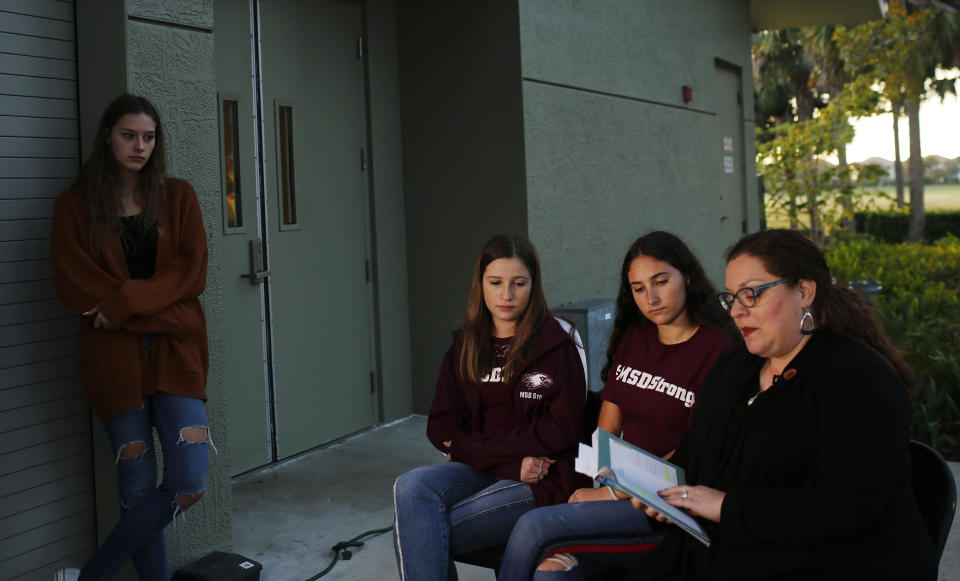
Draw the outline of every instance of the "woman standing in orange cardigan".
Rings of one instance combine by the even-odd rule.
[[[124,94],[107,107],[99,126],[93,153],[83,166],[71,189],[59,195],[54,207],[51,243],[55,282],[62,304],[84,317],[80,338],[81,377],[91,404],[109,434],[117,464],[122,517],[83,569],[60,569],[56,580],[106,580],[131,557],[141,580],[168,580],[163,528],[177,515],[200,499],[205,487],[209,439],[205,411],[208,352],[204,313],[198,297],[205,287],[207,260],[206,238],[196,194],[187,182],[165,177],[164,134],[156,107],[143,98]],[[157,464],[153,445],[155,429],[164,457],[163,481],[157,486]]]

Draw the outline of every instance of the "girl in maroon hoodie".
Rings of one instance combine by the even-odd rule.
[[[395,548],[401,580],[457,579],[452,556],[505,543],[517,518],[536,507],[564,502],[574,489],[573,462],[585,400],[585,361],[572,327],[553,317],[544,299],[538,255],[531,242],[520,236],[498,235],[487,241],[477,260],[463,328],[454,332],[453,343],[443,360],[428,421],[427,437],[447,457],[445,463],[417,468],[399,477],[394,486],[395,518]]]

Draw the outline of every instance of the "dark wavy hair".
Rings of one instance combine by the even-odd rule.
[[[476,260],[472,284],[463,325],[463,341],[459,359],[461,376],[476,383],[493,368],[495,361],[493,346],[493,324],[492,317],[484,301],[483,288],[483,275],[488,265],[495,260],[502,258],[518,258],[525,264],[531,275],[529,302],[517,325],[516,332],[512,339],[502,374],[504,382],[508,381],[512,374],[523,367],[527,352],[544,320],[551,315],[544,297],[539,257],[534,246],[527,238],[517,235],[496,235],[486,242]]]
[[[772,229],[747,235],[740,239],[727,253],[727,263],[742,255],[753,256],[762,262],[766,270],[775,277],[792,279],[791,285],[795,286],[800,278],[816,282],[816,294],[810,309],[818,328],[827,328],[843,336],[862,343],[877,352],[893,370],[910,391],[914,387],[914,375],[886,334],[876,317],[874,309],[856,291],[834,283],[825,256],[813,241],[797,231],[782,229]]]
[[[652,231],[638,238],[631,246],[624,257],[621,270],[619,290],[617,295],[613,327],[608,345],[606,362],[601,371],[601,377],[605,382],[622,336],[631,325],[638,324],[644,326],[654,324],[645,317],[636,304],[628,277],[629,269],[636,258],[643,255],[668,263],[679,271],[687,282],[685,308],[690,319],[694,324],[716,327],[725,331],[733,338],[739,340],[730,316],[723,310],[717,298],[717,290],[707,277],[700,263],[684,242],[674,234],[664,231]]]
[[[155,227],[158,209],[165,194],[166,174],[165,142],[163,129],[159,114],[153,104],[144,97],[125,94],[113,100],[106,108],[101,118],[91,154],[85,161],[71,187],[86,186],[90,229],[90,250],[95,254],[99,252],[98,241],[99,234],[106,231],[119,232],[122,188],[121,167],[114,155],[108,142],[114,125],[124,116],[130,114],[147,114],[156,124],[153,150],[146,164],[138,173],[135,193],[136,199],[142,208],[141,216],[147,227]]]

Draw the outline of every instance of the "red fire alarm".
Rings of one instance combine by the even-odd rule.
[[[693,99],[693,87],[685,84],[682,88],[682,95],[684,103],[690,103]]]

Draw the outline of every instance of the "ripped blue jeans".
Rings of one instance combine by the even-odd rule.
[[[517,519],[536,506],[531,486],[517,481],[499,479],[488,472],[475,469],[461,462],[446,462],[417,468],[400,476],[394,483],[395,520],[394,525],[394,544],[400,578],[404,581],[454,581],[458,579],[453,557],[483,548],[505,544]]]
[[[142,405],[121,412],[108,423],[107,428],[116,460],[122,516],[107,538],[81,570],[80,581],[106,580],[110,578],[127,559],[132,559],[141,581],[169,580],[163,530],[181,510],[198,499],[205,489],[208,458],[208,445],[212,445],[208,430],[203,400],[158,392],[144,398]],[[155,428],[161,446],[163,461],[163,480],[157,485],[158,470],[153,434]]]

